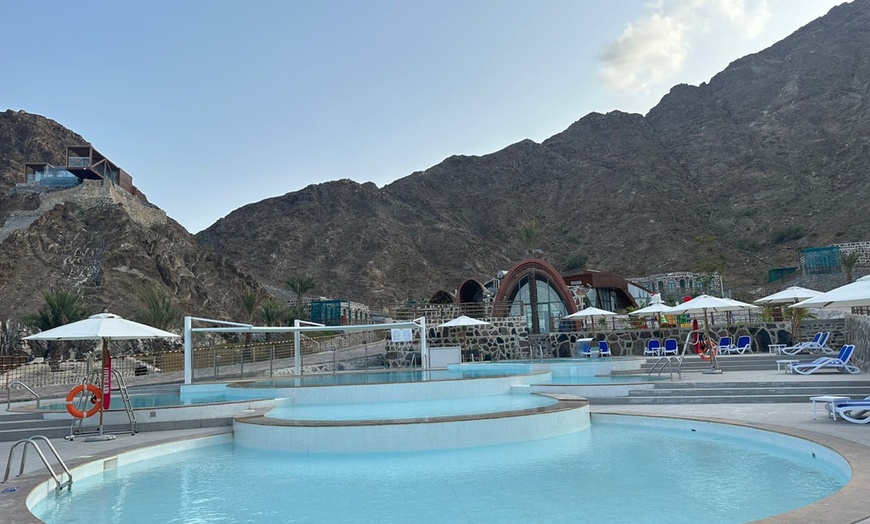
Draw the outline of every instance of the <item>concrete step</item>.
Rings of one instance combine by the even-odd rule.
[[[870,387],[857,388],[846,386],[839,386],[835,387],[828,386],[824,387],[802,388],[779,388],[757,387],[725,388],[701,388],[641,389],[629,391],[629,397],[676,397],[699,396],[755,396],[759,397],[770,396],[788,396],[795,395],[805,397],[827,395],[849,396],[855,398],[864,398],[870,395]]]
[[[59,438],[69,434],[69,422],[53,420],[43,420],[42,415],[38,414],[7,414],[0,416],[0,441],[15,441],[37,435],[43,435],[49,438]]]
[[[667,404],[710,404],[733,403],[809,403],[809,395],[780,395],[758,396],[754,395],[732,396],[712,396],[704,395],[702,396],[656,397],[639,397],[635,396],[625,397],[590,398],[590,403],[596,405],[644,405]]]

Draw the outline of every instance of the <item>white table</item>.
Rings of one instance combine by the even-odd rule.
[[[826,408],[829,414],[829,418],[836,420],[836,405],[846,401],[851,400],[851,398],[846,396],[837,396],[827,395],[821,396],[811,397],[813,413],[813,420],[816,420],[816,402],[822,402],[826,404]]]
[[[777,360],[776,362],[777,366],[777,370],[781,370],[784,364],[785,369],[785,373],[789,373],[791,369],[791,365],[794,364],[800,363],[800,359],[784,359],[782,360]]]
[[[771,344],[767,347],[769,348],[769,353],[780,354],[782,354],[782,350],[788,346],[785,344]]]

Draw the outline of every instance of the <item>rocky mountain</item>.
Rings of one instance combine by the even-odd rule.
[[[144,307],[141,298],[148,290],[162,291],[173,298],[176,306],[185,314],[209,317],[240,317],[236,298],[244,289],[259,289],[259,283],[224,258],[201,247],[190,233],[155,206],[113,185],[92,181],[73,188],[58,190],[15,184],[23,182],[24,162],[47,162],[64,166],[66,146],[87,143],[83,138],[49,119],[21,111],[7,111],[0,114],[0,272],[0,319],[15,318],[35,312],[43,302],[42,291],[74,289],[80,291],[93,309],[106,308],[125,317]]]
[[[796,264],[799,248],[870,239],[870,224],[863,219],[870,148],[870,0],[857,0],[837,7],[770,48],[735,61],[704,85],[677,85],[645,116],[617,112],[587,115],[541,144],[526,140],[482,157],[457,156],[381,188],[345,180],[317,185],[240,208],[197,235],[197,239],[266,282],[279,282],[290,274],[307,273],[314,277],[320,294],[387,306],[410,297],[425,298],[438,289],[454,290],[465,277],[488,278],[522,258],[525,251],[518,232],[522,224],[536,220],[543,233],[539,247],[557,268],[574,254],[587,257],[587,267],[631,275],[722,267],[726,286],[736,289],[764,283],[768,268]]]

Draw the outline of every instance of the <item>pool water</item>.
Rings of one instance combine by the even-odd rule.
[[[141,409],[215,403],[228,402],[236,400],[248,400],[241,398],[237,398],[221,392],[200,393],[173,393],[138,395],[129,396],[133,409]],[[66,407],[62,400],[45,402],[40,405],[40,410],[65,411]],[[119,393],[113,393],[111,405],[111,410],[124,410],[124,405]]]
[[[450,370],[440,369],[438,370],[424,370],[373,372],[360,372],[304,375],[279,379],[265,380],[238,384],[233,387],[264,388],[275,388],[372,384],[410,383],[436,381],[509,376],[518,373],[512,370],[498,369]]]
[[[752,439],[639,424],[593,421],[592,428],[565,436],[524,443],[433,452],[344,454],[304,454],[265,452],[230,444],[206,447],[141,462],[76,481],[71,492],[45,498],[31,510],[48,524],[122,522],[126,524],[239,522],[262,523],[286,522],[399,523],[487,522],[610,523],[740,523],[771,516],[814,502],[840,489],[847,481],[846,474],[828,463],[780,448],[760,445]]]
[[[265,415],[269,418],[300,420],[318,420],[323,421],[376,420],[427,418],[506,412],[532,409],[555,404],[559,401],[552,398],[538,395],[521,395],[503,394],[473,397],[429,400],[334,404],[291,404],[274,408]]]

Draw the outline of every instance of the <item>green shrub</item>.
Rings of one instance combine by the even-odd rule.
[[[803,227],[796,225],[792,226],[788,226],[774,231],[771,235],[771,241],[775,244],[780,244],[802,238],[806,234]]]

